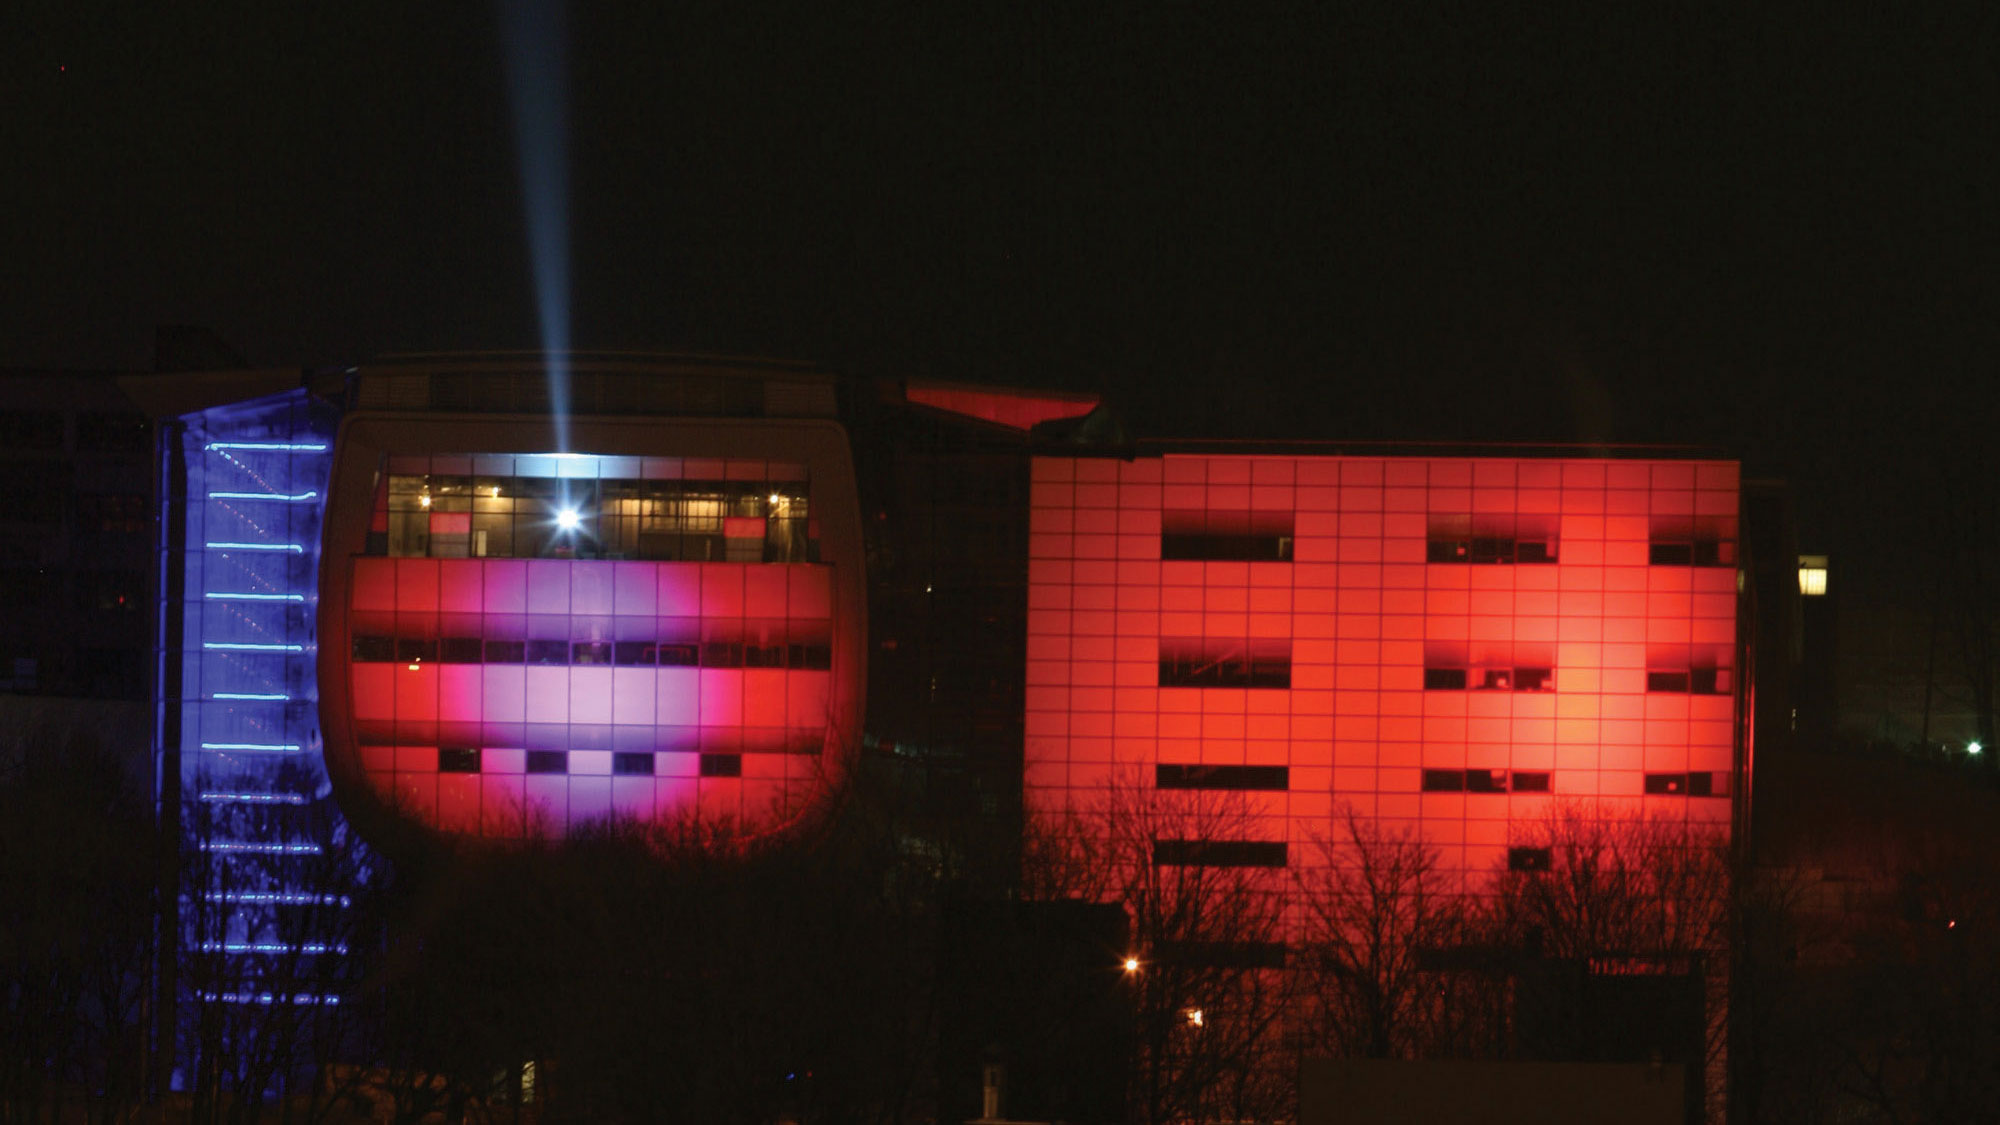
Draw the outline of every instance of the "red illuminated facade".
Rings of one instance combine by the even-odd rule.
[[[1154,860],[1278,868],[1308,865],[1342,809],[1419,833],[1476,886],[1491,872],[1546,862],[1522,841],[1563,798],[1728,828],[1745,754],[1738,624],[1738,466],[1730,461],[1396,456],[1279,456],[1172,451],[1130,459],[1038,457],[1032,467],[1023,802],[1030,817],[1089,812],[1113,783],[1149,790],[1233,791],[1250,811],[1250,823],[1219,850],[1201,841],[1156,843]]]

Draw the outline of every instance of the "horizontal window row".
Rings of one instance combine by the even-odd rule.
[[[1161,556],[1164,560],[1291,561],[1295,531],[1295,513],[1278,511],[1199,511],[1169,510],[1162,513]],[[1426,561],[1443,564],[1551,564],[1558,561],[1557,537],[1551,524],[1528,517],[1436,517],[1427,536]],[[1691,527],[1678,519],[1666,528],[1656,527],[1648,545],[1651,565],[1732,566],[1737,562],[1736,542],[1731,534]]]
[[[1153,861],[1155,866],[1244,867],[1283,868],[1287,861],[1287,846],[1284,842],[1208,840],[1154,840]]]
[[[365,554],[401,557],[551,557],[763,562],[808,561],[817,555],[804,482],[590,479],[543,477],[391,473],[378,494]]]
[[[457,719],[440,720],[426,719],[355,718],[354,736],[364,749],[404,746],[478,746],[547,751],[693,753],[762,753],[810,756],[823,751],[826,734],[824,701],[811,701],[753,726],[760,716],[738,717],[739,704],[723,700],[709,724],[653,722],[649,712],[628,723]],[[694,700],[676,701],[679,706],[694,705]]]
[[[400,663],[659,666],[669,667],[830,669],[831,647],[825,643],[760,644],[744,642],[679,642],[617,641],[576,642],[555,640],[485,640],[468,637],[417,639],[366,635],[353,638],[352,659],[359,663]]]
[[[1158,666],[1159,686],[1288,689],[1291,684],[1290,644],[1281,640],[1227,640],[1185,638],[1161,640]]]
[[[1288,512],[1214,511],[1170,510],[1162,513],[1161,559],[1169,560],[1260,561],[1291,561],[1295,518]]]
[[[1181,790],[1225,790],[1282,792],[1288,789],[1289,767],[1277,766],[1204,765],[1160,764],[1156,766],[1156,787],[1160,789]]]
[[[1427,541],[1426,562],[1454,564],[1551,564],[1558,562],[1556,541],[1553,537],[1528,539],[1483,536],[1460,538],[1431,538]]]
[[[1656,539],[1649,544],[1649,561],[1650,565],[1675,566],[1734,566],[1737,560],[1736,543],[1728,540],[1692,540],[1662,541]]]
[[[1725,772],[1709,771],[1694,771],[1686,773],[1647,773],[1644,782],[1645,792],[1650,795],[1727,796],[1729,774]]]
[[[482,772],[482,754],[480,748],[441,747],[438,751],[438,769],[440,773],[475,774]],[[566,774],[569,770],[569,753],[561,750],[528,750],[525,756],[525,772],[529,774]],[[616,752],[611,755],[612,773],[619,776],[652,776],[655,772],[655,754],[645,752]],[[741,754],[700,754],[699,775],[705,777],[740,777],[742,772]]]
[[[1719,695],[1731,695],[1733,681],[1732,670],[1728,668],[1695,668],[1693,669],[1653,670],[1647,672],[1647,691],[1655,693],[1677,693]]]
[[[1424,671],[1424,689],[1428,691],[1455,690],[1542,692],[1554,689],[1553,671],[1550,667],[1426,667]]]
[[[1509,792],[1546,793],[1551,791],[1551,773],[1543,771],[1510,771],[1503,769],[1476,769],[1426,769],[1422,771],[1422,790],[1426,792],[1459,792],[1497,794]]]

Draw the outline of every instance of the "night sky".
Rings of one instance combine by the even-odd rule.
[[[1907,487],[1916,450],[1986,458],[1997,338],[1995,141],[2000,135],[2000,34],[1990,7],[1882,6],[1874,17],[1620,5],[1559,17],[1535,7],[1418,16],[1401,5],[1309,5],[1278,15],[1169,4],[648,5],[577,5],[570,24],[572,338],[577,347],[721,351],[802,358],[856,373],[1001,380],[1107,391],[1144,434],[1307,438],[1701,442],[1798,481],[1806,535],[1865,562],[1883,534],[1845,515]],[[393,351],[537,347],[538,335],[498,17],[490,5],[205,3],[114,7],[33,0],[5,20],[0,367],[145,367],[156,323],[204,324],[260,365],[346,364]]]

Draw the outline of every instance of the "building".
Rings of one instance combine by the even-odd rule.
[[[154,522],[150,466],[151,437],[147,417],[120,393],[110,374],[0,371],[0,475],[14,500],[0,517],[0,620],[6,625],[0,647],[0,692],[140,703],[146,695],[147,550]]]
[[[1160,789],[1242,792],[1256,822],[1225,841],[1157,841],[1155,860],[1289,868],[1316,862],[1314,845],[1341,809],[1422,833],[1450,867],[1474,876],[1546,864],[1521,833],[1561,798],[1584,798],[1641,815],[1728,827],[1749,750],[1738,605],[1738,466],[1728,461],[1656,457],[1440,456],[1408,450],[1260,453],[1201,446],[1142,447],[1125,457],[1037,457],[1033,469],[1024,795],[1032,814],[1086,813],[1113,779]]]
[[[181,960],[179,1028],[203,1010],[343,1001],[336,878],[370,855],[559,835],[610,817],[645,822],[693,814],[780,841],[840,804],[847,776],[864,757],[903,764],[942,834],[974,821],[1004,834],[1069,816],[1088,826],[1108,791],[1226,797],[1248,813],[1229,834],[1146,840],[1151,866],[1244,868],[1276,879],[1326,861],[1315,845],[1345,812],[1422,835],[1466,885],[1549,865],[1526,831],[1560,801],[1729,831],[1741,819],[1752,749],[1737,465],[1674,451],[1456,450],[1386,446],[1247,447],[1128,441],[1094,398],[832,375],[799,365],[686,357],[575,355],[554,378],[540,356],[413,356],[316,376],[190,377],[146,392],[161,427],[157,698],[160,801],[182,823]]]

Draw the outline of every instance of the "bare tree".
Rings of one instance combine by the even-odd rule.
[[[1455,1051],[1465,1037],[1453,1031],[1466,1013],[1485,1007],[1471,1002],[1478,981],[1439,967],[1444,958],[1473,939],[1469,905],[1457,876],[1439,871],[1436,851],[1414,831],[1388,829],[1345,808],[1334,832],[1313,841],[1319,863],[1299,869],[1297,896],[1300,924],[1296,963],[1304,980],[1306,1031],[1315,1047],[1354,1057],[1417,1058]]]
[[[1700,1040],[1679,1060],[1689,1068],[1689,1097],[1706,1100],[1712,1118],[1719,1117],[1726,1088],[1730,925],[1732,920],[1733,870],[1727,840],[1721,830],[1675,818],[1640,814],[1627,804],[1565,801],[1516,840],[1517,845],[1546,851],[1546,867],[1536,870],[1499,871],[1490,918],[1497,934],[1547,967],[1566,966],[1588,993],[1611,991],[1616,980],[1685,983],[1701,991],[1691,1001],[1699,1010],[1689,1017]],[[1642,1014],[1596,1015],[1590,1023],[1580,1008],[1569,1013],[1575,1050],[1602,1051],[1619,1043],[1672,1041],[1674,1028],[1660,1022],[1667,1008]],[[1579,1004],[1580,997],[1558,1003],[1559,1007]]]
[[[1937,466],[1938,517],[1931,523],[1936,578],[1933,608],[1933,646],[1941,639],[1947,660],[1945,682],[1926,684],[1971,711],[1977,739],[1986,747],[2000,749],[2000,729],[1996,729],[1996,709],[2000,707],[2000,494],[1993,488],[1989,459],[1983,455],[1983,442],[1974,442]],[[1989,769],[1995,768],[2000,753],[1987,753],[1982,759]]]
[[[1242,794],[1200,790],[1163,792],[1123,775],[1106,787],[1094,803],[1074,815],[1046,818],[1030,835],[1024,884],[1041,894],[1121,902],[1128,912],[1136,968],[1130,973],[1137,1040],[1131,1087],[1132,1117],[1147,1122],[1269,1119],[1282,1115],[1291,1101],[1291,1062],[1281,1046],[1291,982],[1282,965],[1283,858],[1255,839],[1256,818]]]
[[[1847,1100],[1891,1121],[1967,1121],[2000,1119],[2000,949],[2000,869],[1991,852],[1966,840],[1928,839],[1912,847],[1905,859],[1894,909],[1877,912],[1852,934],[1853,960],[1842,975],[1847,1012],[1841,1035],[1823,1040],[1842,1060],[1838,1078]]]

